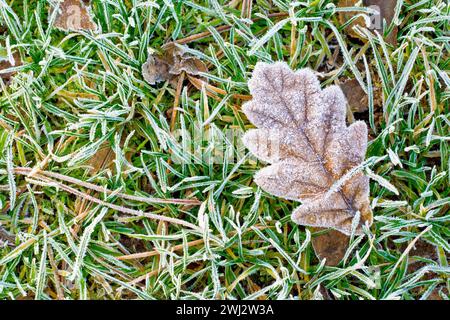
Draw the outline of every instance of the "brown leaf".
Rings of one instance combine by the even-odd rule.
[[[166,81],[170,79],[169,68],[169,64],[162,59],[154,56],[150,54],[147,60],[142,67],[142,73],[144,78],[149,84],[153,85],[160,82]]]
[[[0,225],[0,247],[2,246],[4,242],[6,242],[8,246],[13,247],[15,246],[15,236],[11,234],[7,231]]]
[[[395,8],[398,0],[363,0],[363,6],[379,10],[380,14],[374,14],[370,16],[370,23],[368,27],[363,17],[356,18],[346,29],[350,36],[360,38],[359,34],[353,30],[354,26],[358,25],[362,27],[367,27],[372,30],[377,30],[381,34],[383,34],[383,19],[386,20],[386,25],[388,28],[394,18]],[[396,25],[386,38],[386,42],[396,46],[397,43],[397,37],[398,29]],[[342,24],[348,21],[356,15],[356,12],[339,12],[339,19]],[[338,7],[354,7],[361,0],[339,0]]]
[[[356,79],[351,79],[339,85],[344,94],[350,107],[353,112],[363,112],[368,110],[368,96],[361,87],[359,83]]]
[[[326,233],[323,233],[313,237],[312,240],[312,244],[315,252],[317,256],[320,260],[326,258],[326,262],[325,265],[329,266],[333,266],[337,265],[341,261],[344,256],[348,246],[349,242],[349,237],[340,232],[336,231],[337,230],[328,229]],[[313,228],[313,231],[316,232],[323,230],[323,228]]]
[[[335,184],[351,169],[358,165],[364,160],[367,144],[367,127],[364,122],[358,121],[347,127],[345,122],[346,106],[345,98],[339,86],[330,86],[322,91],[316,75],[310,69],[304,69],[294,72],[285,63],[279,62],[273,64],[257,63],[249,86],[253,99],[243,105],[243,111],[251,122],[259,128],[247,132],[243,139],[244,144],[258,158],[272,164],[256,173],[255,181],[262,189],[274,195],[304,203],[293,212],[292,218],[296,223],[313,227],[332,228],[348,235],[352,233],[352,223],[358,212],[361,217],[354,233],[362,234],[362,224],[372,225],[372,213],[369,203],[369,180],[361,173],[357,173],[344,180],[340,188],[335,188]]]
[[[357,25],[361,26],[365,26],[365,22],[363,18],[361,17],[360,17],[356,19],[344,30],[347,31],[350,36],[354,37],[359,38],[359,35],[354,31],[353,27]],[[344,24],[355,16],[356,12],[339,12],[338,16],[341,24]],[[339,0],[337,6],[342,8],[355,6],[359,1],[360,0]]]
[[[87,164],[89,165],[91,174],[94,175],[100,171],[106,168],[108,168],[112,166],[114,158],[115,158],[115,154],[112,149],[108,143],[106,143],[101,146],[100,147],[94,155],[88,160]]]
[[[386,22],[386,27],[390,27],[389,26],[393,20],[395,12],[395,8],[397,4],[397,0],[364,0],[363,2],[365,6],[378,6],[380,9],[380,15],[374,17],[374,19],[380,21],[379,27],[376,28],[380,33],[383,32],[383,18]],[[388,35],[386,39],[387,42],[393,45],[397,45],[397,39],[398,27],[394,26],[392,30]]]
[[[419,259],[427,259],[435,261],[436,264],[439,264],[439,252],[436,246],[422,239],[418,239],[415,243],[413,248],[409,251],[408,255],[409,257],[407,271],[408,275],[418,272],[429,264]],[[448,291],[445,284],[439,284],[431,293],[427,300],[443,300],[441,296],[448,296]],[[424,273],[420,280],[424,282],[434,279],[440,275],[432,271]],[[411,293],[416,296],[422,295],[428,288],[428,286],[424,285],[411,289]],[[408,243],[403,243],[400,247],[402,251],[406,250]]]
[[[18,52],[14,52],[13,55],[13,63],[6,58],[0,58],[0,71],[14,67],[20,66],[22,64],[20,56]],[[12,77],[16,72],[14,71],[12,72],[4,73],[0,73],[0,76],[4,83],[7,84],[9,83]]]
[[[142,66],[142,73],[144,78],[149,84],[153,85],[160,82],[169,81],[174,86],[176,86],[178,77],[184,72],[188,75],[193,76],[197,76],[201,72],[207,72],[208,70],[206,65],[199,59],[188,54],[181,48],[172,42],[162,46],[162,54],[158,55],[149,55],[147,61]]]
[[[330,294],[329,290],[325,287],[321,285],[319,285],[319,292],[322,297],[322,300],[334,300]]]
[[[368,95],[364,91],[356,79],[352,79],[348,80],[341,80],[344,82],[339,85],[344,94],[351,111],[354,113],[361,113],[367,111],[369,107],[369,102]],[[373,105],[375,111],[383,106],[383,93],[382,89],[379,84],[381,81],[377,74],[372,74],[372,79],[374,84],[372,87],[373,101]],[[377,114],[375,114],[375,119],[377,119]],[[355,119],[351,116],[352,121]]]
[[[64,31],[72,31],[87,30],[96,31],[97,27],[92,18],[90,7],[87,3],[87,1],[77,0],[64,0],[60,3],[57,16],[54,25],[58,28]]]

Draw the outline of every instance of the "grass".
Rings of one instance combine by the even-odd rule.
[[[0,249],[0,299],[318,299],[330,297],[338,299],[448,299],[450,286],[448,259],[450,231],[449,87],[450,7],[446,0],[398,1],[398,45],[392,46],[370,31],[364,40],[353,38],[338,19],[332,1],[320,0],[292,3],[280,0],[236,1],[187,1],[93,0],[93,13],[102,33],[65,33],[48,24],[48,1],[0,1],[0,23],[8,28],[0,37],[3,53],[17,50],[23,63],[8,86],[2,81],[0,96],[0,221],[2,238],[14,239],[14,247],[4,244]],[[353,115],[370,126],[366,171],[371,178],[371,197],[375,221],[369,232],[353,239],[344,261],[338,267],[326,267],[316,258],[310,242],[314,234],[290,221],[290,213],[298,204],[263,193],[253,182],[253,174],[264,165],[251,158],[239,143],[239,135],[251,127],[239,108],[249,91],[246,84],[257,61],[286,61],[294,69],[309,67],[322,73],[323,86],[355,77],[368,94],[369,111]],[[175,40],[208,65],[210,71],[202,75],[212,87],[199,89],[185,81],[178,89],[165,82],[151,86],[144,81],[140,69],[150,51],[158,52],[164,43]],[[223,151],[217,142],[226,133]],[[382,106],[376,106],[376,97],[383,99]],[[169,199],[163,204],[153,198]],[[212,139],[192,139],[203,135]],[[234,158],[220,156],[225,151]]]

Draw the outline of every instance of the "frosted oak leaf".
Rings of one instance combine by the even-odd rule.
[[[369,202],[369,180],[360,172],[352,175],[336,189],[336,185],[346,173],[364,160],[367,144],[367,125],[360,120],[347,127],[345,122],[346,108],[346,100],[340,88],[336,86],[330,86],[322,90],[315,74],[310,69],[304,69],[294,72],[284,63],[278,62],[273,64],[257,63],[248,87],[254,99],[243,105],[243,110],[247,117],[258,128],[249,130],[243,138],[244,145],[258,158],[270,164],[255,174],[255,181],[263,190],[276,196],[303,202],[292,214],[293,221],[301,225],[323,228],[331,228],[349,236],[352,231],[352,222],[359,216],[359,222],[355,229],[356,234],[362,234],[362,224],[372,225],[372,213]]]

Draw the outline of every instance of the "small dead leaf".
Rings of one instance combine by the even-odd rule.
[[[368,27],[371,31],[376,30],[382,34],[383,34],[383,18],[386,22],[388,28],[394,18],[395,8],[398,0],[363,0],[363,6],[378,10],[381,14],[373,14],[369,16],[370,20],[366,22],[364,18],[360,17],[354,20],[346,29],[350,36],[357,38],[360,38],[359,34],[353,30],[353,27],[357,25],[363,27]],[[386,42],[392,45],[397,45],[397,38],[398,28],[395,26],[386,38]],[[339,12],[339,19],[342,24],[353,18],[358,13],[354,12]],[[355,7],[360,0],[339,0],[338,7]]]
[[[359,113],[366,112],[369,106],[368,95],[364,91],[356,79],[352,79],[348,80],[343,80],[344,82],[339,85],[345,96],[347,101],[348,105],[353,113]],[[374,82],[374,86],[372,86],[373,98],[373,102],[374,110],[381,108],[383,104],[383,97],[382,88],[377,84],[381,81],[376,74],[372,75]],[[352,119],[354,117],[349,117]]]
[[[90,168],[90,172],[93,176],[94,175],[103,169],[111,167],[113,165],[113,161],[115,157],[115,154],[112,149],[107,142],[100,147],[94,155],[89,159],[87,163]]]
[[[439,257],[438,248],[434,245],[424,240],[420,239],[415,243],[413,249],[409,251],[408,255],[409,257],[407,270],[408,274],[412,274],[427,266],[428,265],[425,261],[421,261],[420,258],[432,260],[439,264]],[[445,284],[440,284],[433,290],[427,300],[442,300],[441,294],[448,297],[448,292]],[[421,277],[421,281],[427,281],[435,278],[439,275],[434,272],[427,272]],[[424,293],[427,288],[426,286],[420,286],[412,289],[411,292],[416,295],[420,295]],[[407,247],[407,243],[403,243],[400,250],[404,251]]]
[[[360,219],[355,231],[356,235],[362,233],[362,224],[372,225],[372,213],[369,202],[369,180],[361,173],[357,173],[341,182],[341,187],[336,189],[335,184],[347,173],[364,160],[367,146],[367,125],[360,120],[347,127],[345,122],[346,108],[346,101],[341,89],[337,86],[331,86],[321,91],[319,82],[312,70],[304,69],[294,72],[284,63],[278,62],[274,64],[257,63],[248,87],[254,99],[243,105],[242,109],[252,123],[259,128],[248,131],[243,138],[244,145],[258,158],[271,164],[255,174],[255,181],[263,190],[277,196],[292,200],[301,201],[302,205],[295,210],[292,215],[293,221],[301,225],[324,228],[332,228],[347,235],[351,235],[353,219],[359,213]]]
[[[360,17],[356,19],[345,29],[351,36],[355,37],[359,37],[353,29],[354,26],[358,25],[365,26],[365,23],[364,18]],[[338,13],[339,21],[342,25],[354,17],[356,13],[354,12],[340,12]],[[355,6],[359,1],[360,0],[339,0],[337,6],[342,8],[351,7]]]
[[[162,54],[158,55],[149,55],[147,61],[142,66],[142,73],[144,78],[149,84],[153,85],[160,82],[169,81],[174,86],[176,86],[178,78],[183,72],[190,76],[198,76],[200,72],[208,72],[207,65],[197,58],[192,56],[174,43],[172,42],[162,46]]]
[[[14,67],[20,66],[22,63],[20,56],[18,52],[14,52],[13,55],[13,64],[9,61],[7,57],[3,58],[4,59],[0,58],[0,71]],[[4,83],[7,84],[9,83],[12,77],[16,72],[10,72],[6,73],[0,73],[0,76]]]
[[[72,31],[87,30],[96,31],[97,27],[92,18],[90,7],[87,3],[87,1],[77,0],[63,0],[59,6],[58,13],[54,25],[58,28],[64,31]]]
[[[162,59],[152,56],[154,55],[149,55],[147,62],[143,64],[142,69],[142,73],[144,78],[149,84],[153,85],[160,82],[166,81],[170,79],[169,69],[169,65]]]
[[[417,256],[428,259],[432,259],[433,260],[438,261],[438,252],[436,246],[433,245],[428,242],[421,239],[419,239],[415,244],[413,248],[409,251],[409,255],[410,257]],[[413,271],[416,271],[420,268],[418,268]],[[403,250],[407,248],[404,246]]]
[[[148,250],[145,245],[145,241],[125,235],[120,235],[119,242],[124,246],[131,252],[144,252]]]
[[[93,176],[105,169],[113,169],[113,161],[115,157],[115,153],[108,142],[106,142],[102,145],[101,145],[94,155],[86,162],[89,168],[89,173]],[[77,224],[74,225],[72,229],[72,234],[76,235],[80,229],[81,223],[90,211],[91,204],[85,199],[81,198],[77,198],[75,205],[75,211],[77,214]],[[86,192],[90,195],[93,191],[89,190]]]
[[[6,242],[8,246],[13,247],[15,246],[15,236],[11,234],[7,231],[0,225],[0,247],[2,246],[4,242]]]
[[[374,7],[380,7],[380,15],[375,15],[373,18],[376,29],[381,33],[383,32],[383,18],[386,22],[386,27],[389,27],[394,18],[395,10],[397,4],[397,0],[364,0],[363,2],[365,6]],[[393,30],[387,35],[386,42],[392,45],[396,45],[397,41],[398,27],[394,26]]]
[[[312,238],[312,244],[315,252],[317,256],[320,260],[326,258],[326,262],[325,265],[330,266],[336,266],[341,261],[345,254],[349,243],[349,237],[340,232],[332,229],[328,229],[326,233],[323,233]],[[313,228],[312,231],[317,232],[325,229],[321,228]]]
[[[407,269],[408,273],[413,273],[426,266],[426,263],[414,258],[417,257],[433,260],[437,262],[439,261],[438,253],[437,248],[433,245],[421,239],[419,239],[415,244],[413,248],[408,252],[409,260],[408,267]],[[401,245],[401,250],[403,251],[407,248],[407,243]],[[430,273],[424,276],[426,277],[430,277]]]
[[[322,296],[322,299],[325,300],[334,300],[330,294],[329,290],[324,286],[323,285],[319,285],[319,291]]]
[[[439,285],[431,292],[431,293],[427,300],[437,301],[444,300],[442,297],[443,296],[449,298],[450,298],[450,296],[447,287],[443,284]]]
[[[353,112],[363,112],[368,110],[368,96],[361,87],[356,79],[352,79],[347,81],[339,85],[344,94],[350,107]]]

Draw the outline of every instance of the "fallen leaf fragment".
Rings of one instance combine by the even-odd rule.
[[[365,22],[363,18],[361,17],[360,17],[356,19],[345,29],[350,35],[354,37],[358,37],[358,34],[354,31],[353,27],[357,25],[364,26],[365,26]],[[356,13],[357,12],[339,12],[338,15],[339,21],[342,25],[343,24],[347,22],[351,19],[355,17]],[[356,6],[357,3],[361,1],[358,0],[339,0],[337,7],[343,8]]]
[[[356,79],[351,79],[339,85],[344,94],[350,107],[353,112],[363,112],[368,110],[368,96],[361,87],[359,83]]]
[[[363,6],[371,8],[379,11],[379,14],[373,14],[369,15],[369,21],[366,22],[364,18],[360,17],[354,20],[346,29],[350,36],[357,38],[361,38],[359,34],[353,29],[356,26],[366,27],[372,31],[376,30],[381,34],[383,34],[383,18],[386,22],[386,28],[390,25],[393,20],[396,6],[398,0],[363,0],[362,2]],[[388,44],[395,45],[397,42],[397,37],[398,29],[396,25],[385,39]],[[354,12],[339,12],[339,19],[342,24],[353,18],[358,13]],[[355,7],[361,0],[340,0],[338,3],[338,7]]]
[[[2,71],[10,68],[19,66],[22,64],[19,53],[18,52],[14,52],[12,56],[13,56],[13,61],[11,61],[6,57],[0,57],[0,76],[4,83],[7,84],[11,81],[12,76],[17,72],[13,71],[4,73]]]
[[[182,48],[172,42],[162,46],[162,53],[158,55],[149,55],[147,61],[142,66],[142,73],[144,78],[149,84],[153,85],[160,82],[169,81],[173,86],[177,86],[177,81],[179,77],[183,72],[190,76],[197,76],[202,72],[208,72],[207,65],[197,58],[189,54]]]
[[[108,143],[106,143],[101,146],[100,147],[94,155],[88,160],[87,164],[89,165],[91,174],[96,174],[102,170],[110,167],[113,165],[113,161],[115,157],[115,153],[114,152]]]
[[[341,261],[345,254],[349,243],[349,237],[342,233],[338,231],[331,229],[327,229],[326,233],[320,234],[312,238],[312,242],[314,250],[317,256],[321,260],[326,258],[326,262],[325,265],[329,266],[333,266],[337,265]],[[321,228],[313,228],[313,231],[319,231],[324,230]]]
[[[439,264],[439,249],[433,244],[421,239],[418,239],[413,248],[409,251],[408,256],[409,256],[408,261],[407,271],[408,275],[412,275],[414,273],[420,272],[421,269],[426,267],[427,263],[420,259],[424,259],[433,260],[437,264]],[[443,300],[441,294],[444,296],[448,296],[448,291],[445,284],[439,284],[430,294],[427,300]],[[436,273],[431,271],[423,274],[420,280],[424,282],[431,280],[439,275]],[[421,286],[413,288],[411,291],[415,294],[420,295],[425,292],[426,286]],[[401,246],[402,251],[406,250],[407,246],[407,243],[403,243]]]
[[[170,76],[169,71],[169,65],[164,60],[149,54],[147,61],[143,64],[142,69],[142,73],[144,78],[149,84],[153,85],[157,83],[169,80]]]
[[[383,34],[384,30],[383,29],[383,20],[387,21],[386,22],[386,27],[388,28],[392,22],[394,18],[395,10],[397,4],[397,0],[364,0],[363,2],[365,6],[374,7],[374,8],[378,7],[380,10],[380,14],[372,17],[373,22],[372,23],[377,31]],[[391,32],[386,36],[386,42],[392,45],[396,45],[397,41],[398,27],[395,25]]]
[[[98,29],[92,18],[90,7],[85,1],[79,0],[63,0],[60,3],[54,26],[64,31],[70,31],[89,30],[94,31]]]
[[[0,225],[0,247],[6,242],[8,246],[13,247],[15,246],[15,236],[11,234],[7,231]]]
[[[242,139],[245,145],[256,157],[271,164],[255,174],[255,182],[265,191],[279,197],[303,202],[301,206],[294,210],[292,218],[297,224],[314,227],[334,229],[346,235],[352,234],[352,224],[360,218],[355,230],[355,234],[362,234],[364,224],[372,225],[372,213],[369,201],[369,179],[360,172],[356,172],[345,179],[341,179],[364,160],[367,146],[367,125],[360,120],[347,127],[345,122],[346,108],[346,101],[341,89],[337,86],[331,86],[322,90],[315,74],[310,69],[304,69],[294,72],[282,61],[273,64],[257,63],[248,87],[254,99],[243,105],[243,110],[247,117],[258,129],[249,130]]]

